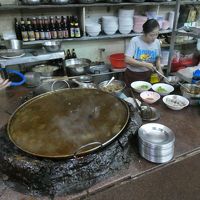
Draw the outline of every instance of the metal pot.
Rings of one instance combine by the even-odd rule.
[[[11,117],[8,123],[7,129],[10,140],[20,149],[28,153],[36,156],[54,158],[69,157],[81,155],[82,156],[93,152],[104,147],[114,141],[120,134],[128,122],[129,118],[129,108],[125,102],[105,92],[94,89],[65,89],[43,94],[29,100],[20,106]]]
[[[48,77],[53,76],[54,72],[58,70],[60,68],[57,66],[43,64],[39,65],[36,65],[32,70],[32,71],[40,74],[40,75]]]
[[[186,89],[184,89],[181,85],[180,89],[183,96],[189,100],[190,105],[195,105],[199,104],[200,96],[200,88],[196,87],[195,88],[195,84],[183,84],[184,86],[188,88],[191,92],[186,91]]]
[[[6,40],[5,43],[6,48],[8,49],[12,49],[16,50],[21,49],[22,45],[22,42],[20,40],[14,39],[9,39],[11,40]]]
[[[91,61],[89,59],[81,58],[75,58],[73,59],[69,59],[65,60],[65,66],[67,70],[68,72],[69,70],[70,75],[82,75],[87,74]]]
[[[41,0],[19,0],[23,3],[21,4],[30,5],[37,5],[41,3]]]
[[[94,65],[89,67],[89,72],[93,74],[97,74],[108,73],[109,71],[108,65]]]

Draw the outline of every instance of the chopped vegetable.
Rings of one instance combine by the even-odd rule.
[[[168,91],[166,89],[161,86],[159,86],[156,90],[156,92],[161,93],[166,93]]]
[[[149,88],[149,86],[147,85],[142,85],[138,87],[137,88],[137,89],[142,90],[148,90]]]

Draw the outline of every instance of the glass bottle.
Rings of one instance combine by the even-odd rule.
[[[32,24],[35,36],[35,40],[39,40],[40,38],[40,36],[38,27],[37,20],[34,16],[32,19]]]
[[[160,81],[159,77],[157,73],[152,73],[150,78],[150,82],[151,84],[158,83]]]
[[[56,22],[57,35],[59,39],[63,39],[63,30],[62,30],[60,17],[57,17]]]
[[[39,28],[40,40],[44,40],[45,38],[44,28],[43,25],[43,21],[41,17],[37,18],[39,19]]]
[[[50,40],[51,38],[51,33],[49,27],[49,21],[47,17],[44,17],[44,29],[45,39]]]
[[[54,17],[50,17],[50,26],[51,38],[53,39],[57,39],[58,38],[57,33],[57,32],[54,21]]]
[[[71,59],[72,57],[69,49],[67,49],[67,52],[66,59]]]
[[[77,56],[75,52],[75,49],[72,49],[71,58],[77,58]]]
[[[14,20],[15,20],[14,23],[16,36],[18,40],[22,40],[21,30],[21,26],[18,22],[16,17]]]
[[[74,18],[74,37],[79,38],[81,37],[80,28],[78,21],[78,17],[76,15]]]
[[[63,32],[63,38],[68,38],[69,36],[68,28],[67,23],[67,18],[64,16],[62,16],[61,24]]]
[[[29,41],[28,34],[25,24],[25,22],[23,18],[21,18],[21,31],[22,39],[24,42]]]
[[[69,28],[70,32],[70,37],[73,38],[75,37],[75,31],[74,22],[74,18],[72,15],[70,18],[70,30]]]
[[[27,29],[29,41],[35,41],[35,35],[33,27],[29,18],[27,18]]]

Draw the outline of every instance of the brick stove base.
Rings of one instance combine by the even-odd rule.
[[[35,195],[61,196],[78,192],[88,188],[99,181],[109,176],[112,176],[118,170],[125,166],[130,162],[132,151],[129,144],[129,139],[137,130],[141,124],[141,119],[138,113],[133,113],[127,126],[119,137],[109,145],[99,151],[80,158],[64,159],[48,159],[40,158],[27,154],[16,147],[9,139],[5,127],[0,130],[0,171],[8,177],[6,182],[11,184],[14,190]]]

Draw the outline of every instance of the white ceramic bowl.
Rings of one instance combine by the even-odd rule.
[[[99,35],[100,31],[87,31],[88,35],[93,36],[94,37]]]
[[[132,86],[133,90],[139,93],[144,92],[142,91],[146,91],[150,89],[151,89],[152,85],[148,82],[144,81],[135,81],[131,83],[131,88]]]
[[[144,102],[151,104],[154,103],[160,99],[160,95],[156,92],[150,91],[145,91],[141,93],[140,92],[140,96]]]
[[[189,105],[189,100],[186,98],[182,96],[178,95],[168,95],[164,97],[163,96],[163,101],[167,107],[168,107],[173,110],[180,110]]]
[[[153,85],[152,88],[154,91],[158,93],[162,96],[167,95],[174,91],[174,87],[168,84],[162,83],[157,83]]]

